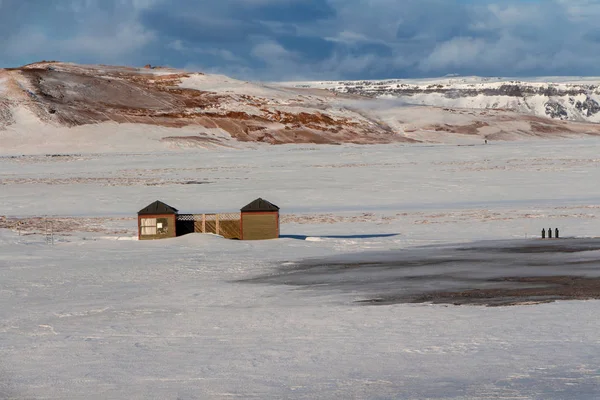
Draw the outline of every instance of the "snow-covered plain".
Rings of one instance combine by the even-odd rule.
[[[54,245],[46,245],[44,235],[0,229],[0,398],[34,399],[184,399],[269,398],[470,399],[475,398],[596,399],[600,390],[600,301],[567,301],[538,305],[490,308],[469,306],[415,305],[364,306],[362,293],[239,281],[273,273],[281,263],[331,256],[364,259],[366,250],[384,255],[417,246],[501,239],[520,240],[537,236],[542,228],[558,227],[565,236],[597,237],[600,230],[600,163],[597,140],[564,140],[466,145],[288,146],[172,152],[80,154],[63,157],[30,156],[0,157],[0,214],[9,217],[47,216],[120,217],[119,227],[135,232],[135,212],[158,198],[184,212],[231,212],[260,196],[282,207],[282,239],[262,242],[227,241],[214,236],[193,235],[162,241],[138,242],[129,235],[86,232],[57,233]]]

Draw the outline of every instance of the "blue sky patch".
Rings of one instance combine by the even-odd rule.
[[[12,67],[45,59],[77,62],[134,65],[153,63],[180,68],[225,74],[244,79],[272,80],[365,79],[445,76],[449,74],[472,74],[486,76],[600,75],[600,36],[597,24],[600,13],[600,0],[260,0],[60,0],[1,0],[0,5],[0,67]]]

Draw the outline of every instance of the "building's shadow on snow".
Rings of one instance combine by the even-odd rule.
[[[295,235],[280,235],[280,238],[286,239],[307,240],[308,238],[327,239],[362,239],[385,238],[397,236],[401,234],[395,233],[389,234],[370,234],[348,235]]]

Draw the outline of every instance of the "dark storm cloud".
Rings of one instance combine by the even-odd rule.
[[[179,14],[171,13],[166,13],[161,10],[149,10],[142,13],[140,20],[143,25],[149,29],[161,35],[163,39],[169,38],[186,41],[192,43],[218,45],[224,42],[238,42],[246,40],[249,35],[268,34],[268,30],[261,24],[249,21],[238,21],[217,16],[206,15],[200,12],[196,13],[183,13]]]
[[[57,1],[35,0],[0,0],[0,66],[13,66],[43,59],[58,59],[76,62],[107,63],[142,65],[150,63],[217,72],[253,79],[334,79],[438,76],[453,73],[483,75],[600,75],[600,43],[596,20],[600,17],[600,0],[263,0],[67,0]]]
[[[335,17],[335,10],[328,4],[326,0],[315,0],[311,1],[301,0],[282,0],[284,1],[242,2],[236,8],[239,12],[232,14],[238,17],[255,19],[266,21],[275,21],[285,23],[310,23],[316,21]]]
[[[335,49],[336,45],[332,42],[319,37],[313,36],[285,35],[279,35],[276,41],[289,51],[297,53],[301,58],[309,62],[320,61],[327,59]]]

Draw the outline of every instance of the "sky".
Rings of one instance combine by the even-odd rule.
[[[13,67],[42,60],[55,60],[82,63],[142,66],[148,64],[230,75],[238,78],[266,81],[368,79],[437,77],[451,74],[512,77],[545,76],[600,76],[600,0],[52,0],[0,0],[0,67]]]

